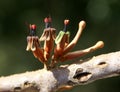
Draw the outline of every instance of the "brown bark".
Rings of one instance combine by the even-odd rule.
[[[111,53],[95,56],[89,59],[83,60],[81,60],[75,63],[68,65],[61,66],[50,70],[41,69],[36,71],[21,73],[22,74],[17,74],[4,77],[0,77],[0,92],[55,92],[56,90],[64,88],[65,89],[73,87],[71,86],[82,85],[87,84],[96,80],[105,78],[109,77],[118,76],[120,73],[120,51],[115,52]]]

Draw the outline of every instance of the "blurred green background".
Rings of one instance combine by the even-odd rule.
[[[28,33],[28,27],[25,23],[31,23],[31,24],[35,23],[37,26],[37,30],[38,30],[37,34],[40,36],[44,28],[44,24],[43,20],[46,16],[50,15],[52,18],[53,22],[52,26],[59,30],[63,29],[63,20],[67,18],[68,19],[70,19],[69,31],[71,32],[71,39],[72,39],[77,31],[79,21],[81,20],[85,20],[87,24],[87,25],[77,45],[74,49],[75,50],[79,49],[83,49],[93,45],[94,44],[99,40],[103,40],[105,43],[105,47],[91,54],[87,55],[87,57],[90,57],[94,55],[98,55],[103,53],[107,53],[120,50],[119,49],[120,45],[119,40],[120,42],[120,0],[0,0],[0,76],[5,76],[16,73],[20,73],[22,72],[36,70],[40,68],[42,68],[42,64],[36,59],[34,57],[31,52],[26,52],[26,37]],[[90,84],[83,86],[78,86],[71,90],[64,92],[119,92],[120,90],[119,85],[120,87],[120,78],[118,77],[114,77],[116,78],[112,78],[100,80]]]

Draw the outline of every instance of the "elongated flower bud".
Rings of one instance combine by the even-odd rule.
[[[85,21],[80,21],[78,31],[75,36],[74,38],[68,45],[64,50],[63,54],[65,54],[71,50],[76,44],[80,37],[82,32],[86,25]]]
[[[82,50],[74,51],[75,52],[70,52],[66,54],[62,57],[61,56],[60,61],[64,62],[63,61],[71,60],[76,58],[81,57],[96,50],[104,47],[104,42],[102,41],[98,41],[95,45],[86,49]]]

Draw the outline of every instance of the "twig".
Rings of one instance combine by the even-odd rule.
[[[70,65],[66,65],[58,67],[48,71],[48,70],[43,69],[31,72],[21,73],[23,74],[17,74],[5,77],[1,77],[0,80],[0,92],[55,92],[56,90],[64,88],[64,89],[69,88],[76,85],[82,85],[87,84],[96,80],[105,78],[109,77],[118,76],[120,73],[120,51],[115,52],[111,53],[95,56],[97,57],[92,57],[91,59],[83,60],[77,62]]]

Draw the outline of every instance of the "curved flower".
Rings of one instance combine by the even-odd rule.
[[[28,37],[27,35],[27,42],[28,44],[26,49],[27,51],[31,50],[36,58],[38,58],[41,62],[45,62],[44,55],[43,56],[43,51],[40,47],[40,44],[38,36],[35,36],[36,32],[36,25],[35,24],[31,25],[30,23],[30,33]]]
[[[54,45],[54,41],[56,37],[56,29],[55,28],[51,28],[51,18],[47,17],[49,18],[45,18],[44,20],[45,24],[45,28],[42,35],[39,40],[40,41],[44,41],[44,48],[43,46],[44,51],[44,55],[45,61],[49,61],[48,60],[50,56],[50,54],[52,50]]]
[[[56,46],[54,50],[54,60],[55,60],[62,56],[63,53],[65,48],[66,48],[69,43],[69,38],[70,34],[67,30],[67,26],[69,22],[69,20],[64,20],[64,28],[62,32],[61,30],[55,40]]]

